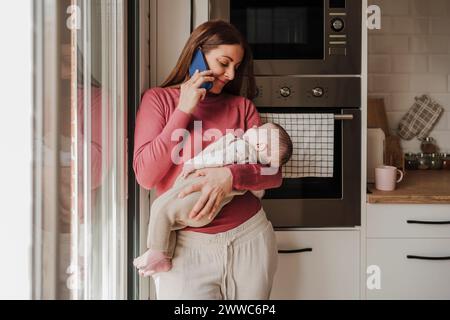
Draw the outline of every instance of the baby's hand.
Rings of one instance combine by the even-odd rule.
[[[193,164],[189,163],[185,163],[183,167],[182,172],[181,174],[184,179],[190,174],[196,170]]]

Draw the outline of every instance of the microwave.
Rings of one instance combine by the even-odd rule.
[[[254,61],[254,71],[256,76],[311,75],[361,75],[362,0],[208,0],[208,19],[223,19],[235,25],[246,38],[252,50]]]

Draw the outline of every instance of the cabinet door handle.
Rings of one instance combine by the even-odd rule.
[[[308,252],[312,252],[313,249],[311,248],[305,248],[303,249],[286,250],[278,250],[278,253],[283,254],[290,254],[297,253]]]
[[[450,221],[429,221],[411,220],[407,220],[407,223],[410,224],[428,224],[439,225],[450,224]]]
[[[444,257],[429,257],[421,256],[411,255],[407,255],[407,258],[410,259],[428,260],[450,260],[450,256]]]

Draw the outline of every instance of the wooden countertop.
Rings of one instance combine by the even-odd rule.
[[[367,193],[367,203],[386,203],[409,204],[450,204],[450,170],[417,170],[415,171],[406,171],[403,181],[398,184],[396,190],[389,192],[376,190],[374,184],[369,184],[369,189],[372,193]]]

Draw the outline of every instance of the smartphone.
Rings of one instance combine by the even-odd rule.
[[[200,48],[197,48],[196,52],[195,53],[191,64],[189,68],[190,77],[192,77],[197,69],[200,72],[208,70],[209,70],[206,60]],[[202,84],[200,88],[205,88],[206,90],[210,90],[213,86],[213,82],[206,82]]]

